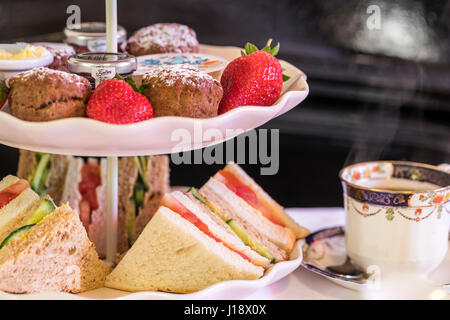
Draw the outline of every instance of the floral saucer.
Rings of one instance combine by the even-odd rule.
[[[347,255],[345,244],[345,227],[340,226],[323,229],[313,233],[306,238],[303,247],[303,256],[302,267],[308,270],[326,278],[331,281],[341,286],[357,291],[365,291],[375,284],[379,279],[379,273],[375,270],[367,271],[370,275],[366,278],[356,280],[343,278],[342,276],[331,271],[327,267],[343,265],[346,261]],[[438,283],[444,283],[448,277],[442,275],[450,262],[450,251],[446,259],[437,270],[430,275],[431,279]],[[450,284],[445,284],[441,286],[450,294]]]

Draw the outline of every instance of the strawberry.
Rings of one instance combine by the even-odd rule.
[[[87,105],[86,112],[88,117],[94,119],[104,122],[115,124],[126,124],[133,123],[149,119],[153,117],[153,109],[147,98],[141,93],[146,87],[136,88],[131,78],[127,78],[125,82],[121,77],[103,81],[94,91],[89,100]]]
[[[6,102],[9,91],[9,90],[4,81],[0,79],[0,109],[2,108],[5,103]]]
[[[219,113],[221,114],[238,107],[247,105],[266,106],[272,105],[279,97],[281,93],[283,82],[290,78],[284,75],[279,61],[275,57],[279,50],[280,45],[279,43],[273,48],[270,47],[272,39],[270,39],[264,48],[260,50],[252,44],[248,43],[245,46],[245,51],[242,52],[242,56],[230,62],[225,69],[221,77],[221,83],[224,91],[222,99],[219,106]]]

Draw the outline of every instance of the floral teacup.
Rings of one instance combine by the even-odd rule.
[[[448,248],[449,219],[450,207],[450,173],[434,166],[418,163],[398,161],[377,161],[356,164],[344,168],[339,175],[343,186],[346,215],[346,248],[349,256],[353,262],[365,269],[374,265],[380,268],[381,273],[398,272],[425,275],[437,267],[443,260]]]

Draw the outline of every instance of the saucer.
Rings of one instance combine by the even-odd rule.
[[[327,267],[340,265],[344,264],[347,258],[347,254],[345,244],[345,226],[336,226],[338,227],[325,228],[311,234],[306,238],[303,247],[303,256],[302,267],[327,279],[339,285],[352,290],[359,291],[365,291],[374,283],[375,279],[370,276],[369,279],[359,280],[344,279],[338,275],[333,273],[326,269]],[[430,278],[436,280],[439,284],[439,271],[442,265],[436,271],[430,274]],[[441,287],[450,293],[450,284],[443,284]],[[447,261],[450,254],[448,251],[446,261]],[[434,273],[437,275],[435,278]]]

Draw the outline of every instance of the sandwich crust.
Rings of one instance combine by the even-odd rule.
[[[137,239],[160,205],[161,200],[165,193],[170,192],[170,175],[169,158],[167,155],[149,156],[147,176],[149,184],[149,190],[145,196],[145,205],[140,211],[136,219],[136,223],[132,243]]]
[[[111,288],[129,291],[154,291],[158,290],[170,292],[185,293],[201,290],[217,282],[236,279],[249,280],[257,279],[263,275],[264,269],[254,265],[205,234],[189,222],[181,217],[176,213],[165,207],[160,207],[133,246],[127,253],[111,274],[107,277],[105,285]]]
[[[60,205],[62,195],[70,158],[70,156],[53,154],[50,156],[51,168],[47,181],[48,188],[46,193],[51,196],[54,202],[58,205]],[[30,181],[33,172],[37,165],[36,152],[20,149],[19,152],[19,158],[17,176],[22,179]]]
[[[79,219],[78,214],[66,205],[57,209],[35,226],[22,238],[14,239],[6,246],[0,250],[0,290],[13,293],[53,292],[57,291],[74,292],[80,292],[93,289],[102,286],[107,274],[111,271],[109,267],[99,260],[92,243],[88,239],[86,232]]]

